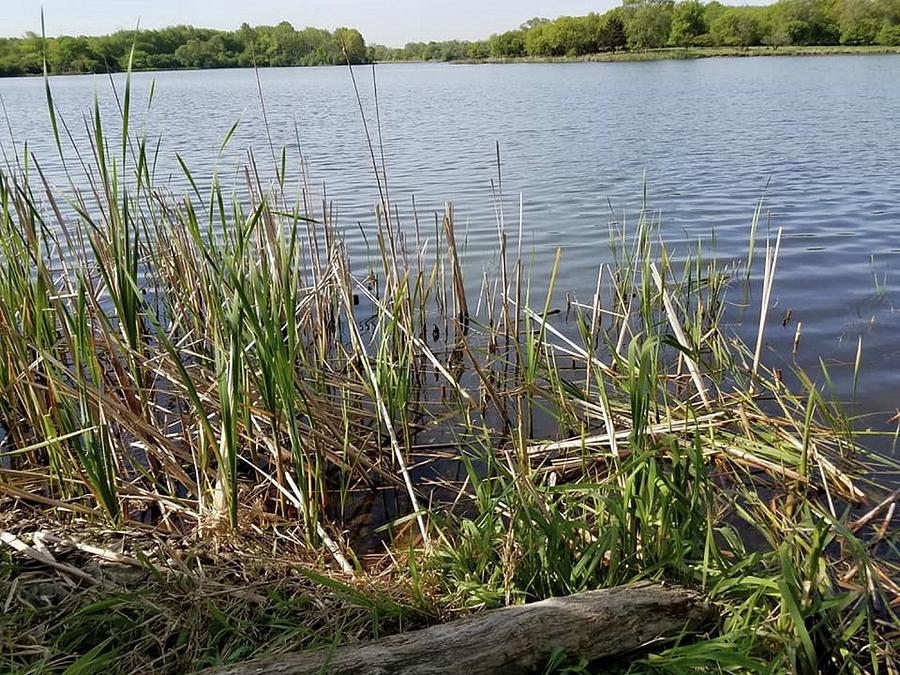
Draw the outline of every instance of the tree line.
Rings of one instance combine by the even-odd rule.
[[[121,31],[101,36],[64,36],[45,39],[34,33],[27,33],[23,38],[0,38],[0,77],[42,73],[45,54],[49,72],[55,74],[121,71],[127,68],[133,45],[133,69],[140,70],[266,66],[325,65],[346,63],[348,57],[354,64],[368,61],[368,51],[363,37],[357,29],[339,28],[334,31],[308,27],[298,31],[287,21],[274,26],[252,27],[245,23],[236,32],[180,26],[156,30]]]
[[[107,72],[125,70],[134,45],[133,68],[137,70],[263,66],[321,65],[396,60],[446,61],[497,58],[578,56],[622,50],[638,51],[666,47],[720,47],[846,45],[900,45],[900,0],[781,0],[766,6],[726,6],[716,0],[705,3],[693,0],[624,0],[622,5],[605,13],[553,19],[533,18],[517,28],[480,41],[411,42],[399,49],[367,44],[358,29],[340,28],[333,31],[309,27],[298,30],[286,21],[274,26],[252,27],[245,23],[236,32],[180,26],[156,30],[121,31],[108,35],[46,38],[30,32],[21,38],[0,38],[0,77],[42,73],[45,55],[49,73]]]
[[[705,3],[694,0],[624,0],[622,5],[603,14],[593,13],[580,17],[564,16],[554,20],[534,18],[514,30],[494,35],[483,41],[412,42],[399,50],[373,45],[368,53],[375,60],[439,60],[448,61],[468,59],[576,56],[621,50],[639,51],[667,47],[716,47],[873,45],[900,46],[900,0],[779,0],[773,4],[761,6],[727,6],[715,0]]]

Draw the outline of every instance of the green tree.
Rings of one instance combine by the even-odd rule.
[[[876,43],[880,45],[889,46],[900,46],[900,25],[885,25],[879,32],[876,37]]]
[[[344,27],[339,27],[334,32],[334,40],[349,61],[355,64],[363,63],[366,61],[367,53],[366,45],[363,36],[358,30]]]
[[[521,57],[525,55],[525,32],[521,30],[514,30],[491,36],[488,42],[490,51],[490,55],[496,58]]]
[[[525,33],[525,45],[526,51],[529,56],[549,56],[560,55],[564,52],[559,51],[554,28],[548,21],[534,26],[528,29]]]
[[[832,18],[829,6],[822,0],[779,0],[771,9],[772,28],[783,32],[790,44],[801,45],[834,45],[840,42],[840,30],[836,21]],[[839,2],[844,0],[835,0]]]
[[[596,34],[592,33],[588,17],[579,17],[563,16],[552,23],[554,34],[556,52],[572,56],[579,56],[596,52]]]
[[[747,47],[761,44],[764,33],[764,26],[760,14],[755,8],[745,7],[728,7],[716,20],[710,27],[710,32],[714,40],[721,45]]]
[[[675,5],[673,9],[671,28],[669,39],[671,45],[684,47],[693,45],[698,37],[708,32],[708,27],[706,23],[704,7],[698,0],[684,0]]]
[[[837,21],[840,32],[840,43],[846,45],[866,45],[873,44],[883,24],[883,20],[878,13],[878,8],[875,3],[870,0],[844,0],[836,6]]]
[[[623,7],[628,44],[629,49],[640,50],[654,49],[665,46],[670,35],[673,10],[674,3],[670,0],[624,0]]]
[[[627,45],[627,37],[625,25],[619,14],[614,11],[608,14],[601,30],[598,43],[598,47],[600,51],[615,51],[620,49],[624,49]]]
[[[492,49],[489,41],[475,41],[468,44],[467,49],[467,58],[470,59],[481,60],[486,59],[492,56]]]
[[[548,18],[534,17],[522,23],[519,28],[524,31],[529,30],[536,27],[550,22]]]
[[[873,0],[876,10],[877,15],[879,16],[886,26],[900,25],[900,0]]]
[[[224,67],[230,63],[226,55],[224,41],[221,36],[214,36],[208,40],[193,38],[176,50],[175,57],[183,67],[199,69]]]

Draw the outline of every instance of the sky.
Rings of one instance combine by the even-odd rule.
[[[582,15],[592,11],[602,12],[619,4],[617,0],[0,0],[0,36],[21,36],[28,30],[40,33],[40,12],[43,5],[47,35],[74,34],[101,34],[134,27],[139,19],[142,28],[156,28],[179,24],[234,30],[246,21],[251,24],[274,24],[286,19],[298,29],[308,25],[331,29],[343,25],[358,28],[369,42],[401,47],[405,42],[448,39],[480,39],[515,27],[533,16],[552,18],[562,15]]]

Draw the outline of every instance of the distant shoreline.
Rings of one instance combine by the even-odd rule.
[[[729,47],[708,47],[664,48],[641,51],[626,51],[608,52],[578,56],[541,57],[537,56],[475,59],[462,59],[449,61],[437,60],[385,60],[354,65],[358,66],[408,64],[484,65],[513,64],[588,63],[641,62],[671,60],[691,60],[711,58],[739,58],[775,56],[816,56],[900,54],[900,46],[785,46],[779,47],[756,46],[747,48]],[[197,68],[136,69],[132,72],[197,72],[221,70],[250,70],[253,66],[225,66],[221,67]],[[51,77],[118,74],[126,72],[118,70],[111,72],[72,72],[50,74]],[[309,64],[311,65],[265,66],[261,68],[295,68],[346,67],[346,64]],[[0,79],[41,78],[41,73],[10,76],[0,75]]]
[[[773,56],[810,56],[900,54],[900,46],[785,46],[779,47],[756,46],[747,48],[731,47],[708,47],[664,48],[641,51],[626,51],[599,53],[580,56],[497,58],[459,60],[447,63],[478,64],[556,63],[613,62],[631,62],[673,60],[692,60],[696,59],[734,57],[739,58]],[[384,63],[402,63],[402,61],[385,61]]]

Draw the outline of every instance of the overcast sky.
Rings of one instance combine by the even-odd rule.
[[[297,28],[309,25],[331,29],[343,25],[359,28],[369,42],[398,46],[410,41],[457,38],[476,39],[515,27],[532,16],[554,17],[565,14],[580,15],[593,11],[601,12],[619,4],[618,0],[0,0],[0,36],[19,36],[30,30],[40,33],[40,7],[44,7],[48,35],[71,34],[101,34],[124,28],[133,28],[139,18],[142,27],[153,28],[181,24],[228,29],[236,28],[245,21],[251,24],[272,24],[287,19]]]

